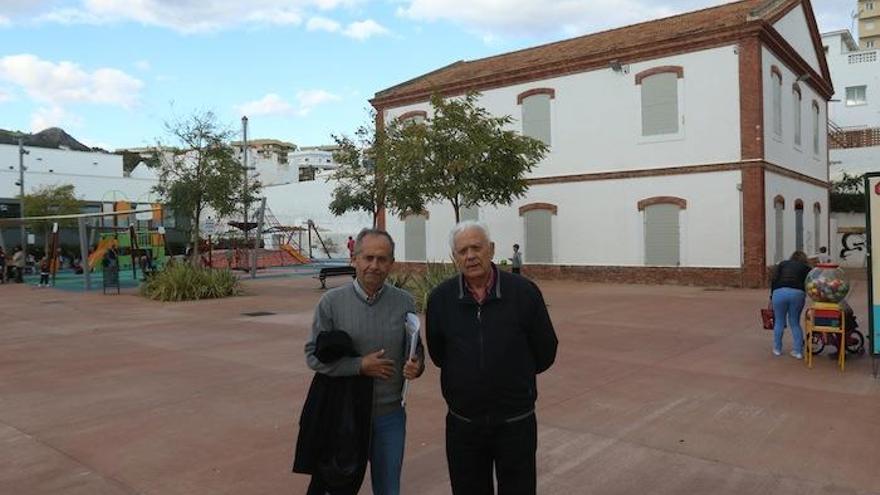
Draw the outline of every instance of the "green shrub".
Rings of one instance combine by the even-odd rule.
[[[141,285],[141,294],[150,299],[162,301],[179,301],[220,298],[238,295],[241,291],[239,279],[228,269],[218,270],[196,267],[188,263],[169,263],[162,271],[158,272]]]
[[[415,300],[416,307],[418,312],[424,312],[427,304],[427,300],[432,290],[444,281],[458,274],[454,264],[448,263],[436,263],[428,262],[424,273],[410,273],[404,287],[411,292]]]

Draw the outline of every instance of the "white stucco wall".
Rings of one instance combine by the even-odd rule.
[[[628,74],[617,73],[607,68],[485,91],[478,104],[496,115],[512,115],[517,121],[513,127],[520,130],[521,107],[517,103],[517,95],[532,88],[549,87],[555,89],[555,99],[551,100],[552,147],[547,156],[531,175],[541,177],[623,170],[649,169],[692,164],[725,163],[739,161],[741,154],[739,128],[740,117],[738,59],[734,45],[716,48],[631,64]],[[673,139],[646,139],[641,136],[640,86],[635,84],[635,74],[651,67],[677,65],[684,67],[684,78],[679,80],[679,102],[683,119],[681,136]],[[386,110],[386,121],[412,110],[429,110],[429,105],[421,103]]]
[[[800,146],[796,146],[794,140],[794,96],[792,87],[796,80],[795,74],[771,51],[763,46],[762,51],[763,76],[765,157],[768,161],[775,164],[821,180],[827,180],[827,105],[823,97],[819,95],[805,82],[799,82],[802,96],[802,106],[801,121],[802,129]],[[776,65],[782,74],[781,103],[782,117],[782,133],[779,137],[774,130],[773,111],[771,67]],[[819,106],[819,154],[814,153],[813,142],[812,103],[815,99]]]
[[[830,166],[830,174],[833,179],[839,179],[842,175],[845,172],[851,175],[862,175],[869,172],[876,172],[880,171],[880,146],[873,147],[834,149],[830,150],[831,165]]]
[[[143,179],[116,177],[89,176],[65,174],[34,173],[28,172],[25,178],[26,193],[30,194],[42,186],[59,186],[73,183],[76,196],[83,200],[90,202],[112,201],[119,200],[137,201],[141,200],[146,201],[153,197],[150,191],[157,181],[148,179]],[[18,179],[18,172],[0,170],[0,198],[14,198],[18,195],[19,190],[15,183]]]
[[[25,165],[29,171],[34,172],[58,173],[82,175],[123,177],[123,163],[121,155],[96,152],[85,152],[24,146],[28,153],[24,158]],[[0,171],[18,171],[19,157],[17,145],[0,144]]]
[[[783,259],[787,259],[796,248],[796,224],[795,201],[800,198],[804,203],[803,229],[804,250],[807,255],[812,256],[818,254],[815,250],[814,213],[813,207],[817,201],[820,205],[820,246],[828,246],[828,196],[827,189],[772,173],[768,171],[765,175],[765,199],[766,253],[768,265],[773,264],[775,254],[776,224],[774,204],[774,199],[777,195],[781,195],[785,201],[783,224],[784,228],[783,234]]]
[[[806,16],[802,5],[798,5],[773,25],[773,26],[792,47],[797,51],[816,73],[820,74],[822,73],[816,52],[807,22]]]
[[[283,185],[267,186],[262,189],[262,195],[267,198],[267,205],[280,223],[291,226],[298,225],[304,225],[310,218],[320,229],[326,229],[334,233],[343,233],[347,235],[354,235],[363,228],[372,226],[372,215],[364,213],[351,213],[338,217],[333,215],[329,210],[329,204],[332,199],[332,192],[336,185],[334,181],[327,182],[322,176],[314,180]]]
[[[636,266],[644,266],[644,217],[637,207],[637,201],[655,196],[675,196],[687,200],[687,209],[680,213],[681,266],[700,267],[740,267],[740,192],[736,189],[742,175],[735,171],[715,173],[584,182],[532,186],[525,197],[504,208],[480,208],[480,219],[488,223],[496,248],[496,261],[509,257],[512,244],[524,245],[524,220],[517,211],[520,206],[535,202],[551,203],[559,208],[552,221],[554,264]],[[449,259],[448,233],[454,223],[452,207],[445,203],[432,205],[426,227],[427,256],[429,260],[444,261]],[[387,229],[398,242],[400,257],[404,251],[404,225],[401,219],[388,215]]]

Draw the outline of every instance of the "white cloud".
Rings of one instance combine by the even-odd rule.
[[[299,106],[297,113],[303,116],[307,115],[316,107],[323,104],[340,100],[341,98],[337,95],[322,89],[310,90],[299,91],[296,96]]]
[[[251,116],[270,115],[284,115],[293,113],[293,106],[277,94],[273,93],[269,93],[260,99],[252,101],[236,106],[236,110],[243,115]]]
[[[55,106],[73,102],[80,102],[113,105],[128,108],[135,106],[138,102],[143,83],[139,80],[117,69],[109,68],[101,68],[88,72],[76,64],[68,61],[54,62],[43,60],[31,54],[22,54],[0,57],[0,78],[22,88],[32,99]]]
[[[8,18],[1,15],[0,16],[0,28],[6,27],[11,25],[11,20]]]
[[[306,27],[308,31],[318,31],[337,32],[341,29],[341,25],[337,21],[322,17],[311,17],[307,23]]]
[[[374,36],[387,34],[389,33],[388,29],[371,19],[357,22],[350,23],[343,32],[344,35],[362,41]]]
[[[149,61],[145,60],[139,60],[134,63],[135,68],[136,68],[141,71],[145,72],[150,70],[151,69],[151,65]]]
[[[32,132],[38,132],[50,127],[79,127],[82,123],[82,119],[69,113],[60,106],[52,106],[48,107],[40,107],[31,116],[30,128]]]
[[[591,32],[610,27],[616,27],[644,20],[666,16],[679,11],[675,4],[689,3],[696,4],[695,8],[722,1],[661,2],[642,0],[567,0],[555,2],[548,2],[541,0],[508,0],[501,2],[494,0],[404,0],[404,5],[398,8],[398,15],[415,20],[426,21],[450,21],[479,32],[484,38],[492,40],[513,35],[541,35],[574,30],[579,33]]]
[[[310,11],[318,10],[325,11],[340,8],[353,8],[364,0],[252,0],[245,2],[238,0],[214,0],[208,2],[169,0],[80,0],[80,6],[50,10],[37,18],[41,21],[71,24],[75,23],[100,24],[115,22],[136,22],[146,25],[168,28],[183,33],[194,33],[215,31],[248,24],[265,25],[300,25]]]

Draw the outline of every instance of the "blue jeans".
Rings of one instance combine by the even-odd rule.
[[[782,348],[782,339],[787,320],[792,333],[793,343],[793,351],[802,352],[804,343],[803,340],[803,333],[800,322],[801,313],[804,307],[805,301],[805,292],[801,290],[792,288],[783,287],[777,289],[772,292],[772,303],[774,311],[775,320],[774,329],[774,349],[781,352]]]
[[[402,408],[394,412],[373,419],[370,459],[370,469],[372,484],[373,495],[400,495],[400,479],[404,450],[406,430],[406,411]]]

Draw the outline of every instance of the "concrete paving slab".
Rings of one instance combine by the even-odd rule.
[[[275,276],[246,282],[246,296],[222,300],[167,304],[143,300],[130,288],[118,296],[4,285],[0,292],[0,494],[251,494],[304,493],[309,478],[289,473],[298,417],[312,374],[305,365],[302,349],[321,290],[311,278]],[[850,358],[845,374],[820,355],[812,371],[793,358],[770,355],[770,334],[759,327],[758,310],[766,301],[766,291],[663,286],[657,287],[540,281],[561,340],[556,366],[539,378],[539,494],[709,493],[714,494],[880,494],[880,479],[876,475],[875,440],[880,437],[880,383],[870,376],[870,358]],[[408,406],[408,435],[403,481],[404,493],[449,494],[444,442],[445,407],[439,392],[439,371],[429,365],[424,377],[413,384]],[[857,279],[851,299],[863,327],[867,327],[865,285]]]

